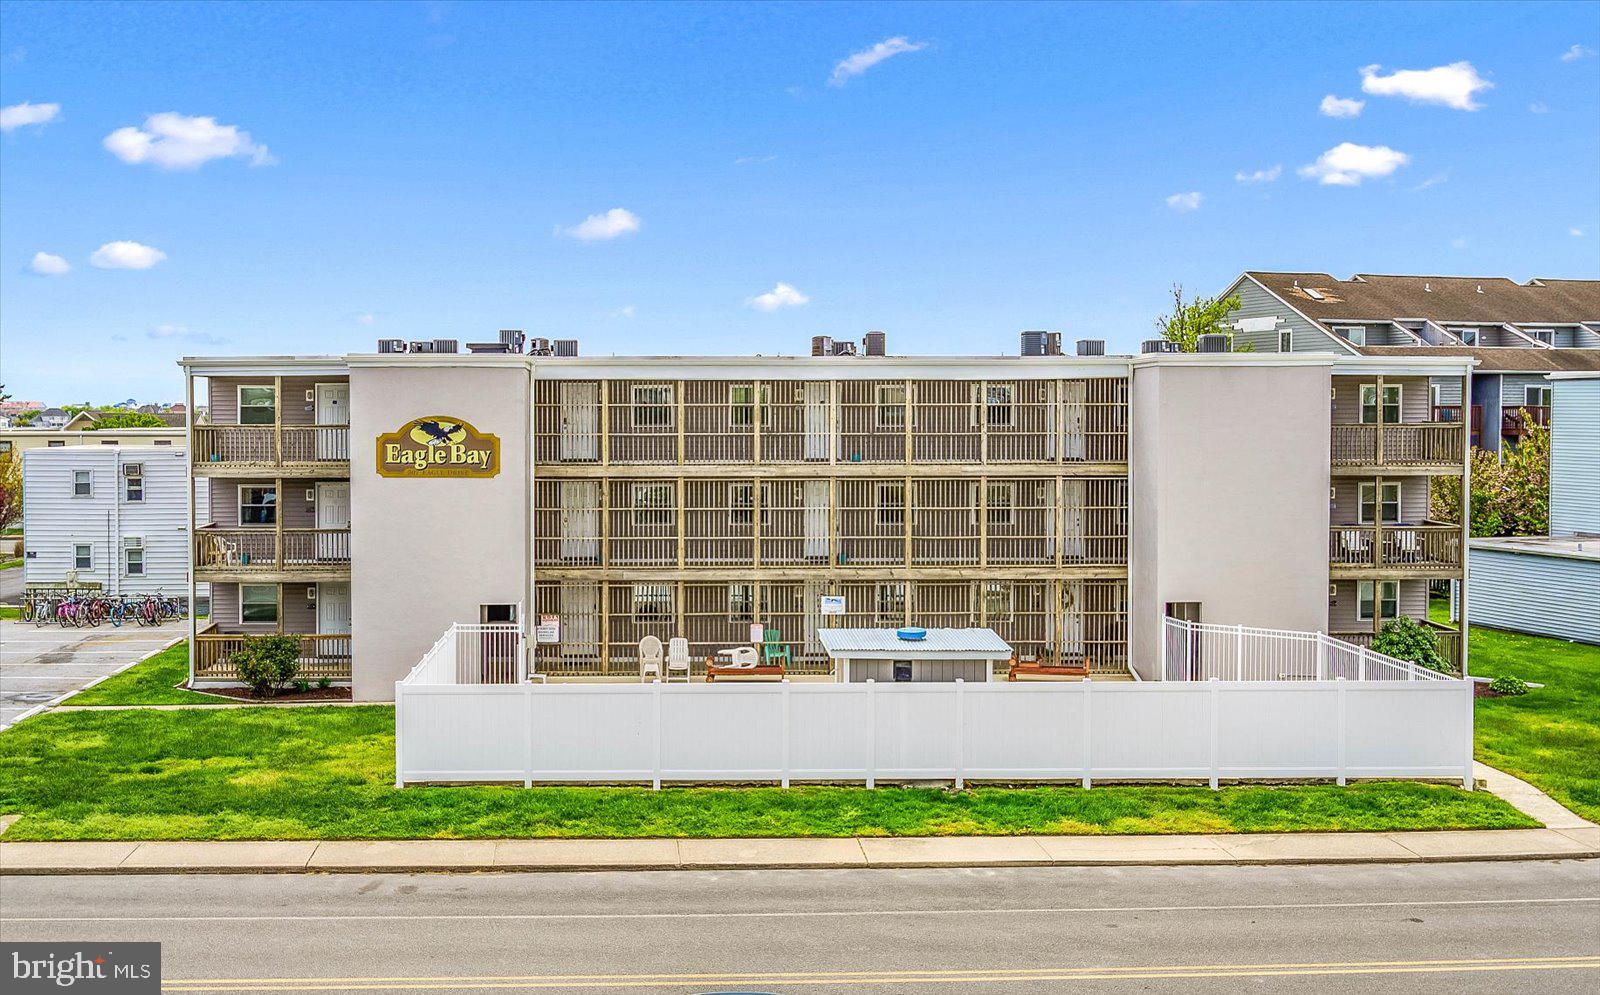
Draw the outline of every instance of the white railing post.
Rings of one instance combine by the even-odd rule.
[[[1465,759],[1463,771],[1463,789],[1470,791],[1475,790],[1475,770],[1474,765],[1475,755],[1474,728],[1473,730],[1475,710],[1474,699],[1475,695],[1474,684],[1464,678],[1461,682],[1463,686],[1460,692],[1466,699],[1463,706],[1467,719],[1465,726]]]
[[[1161,632],[1160,657],[1160,680],[1168,680],[1168,646],[1173,628],[1172,624],[1174,620],[1169,617],[1164,617]]]
[[[533,782],[535,735],[535,724],[533,720],[533,695],[534,689],[531,683],[523,682],[521,685],[523,693],[525,725],[525,754],[523,786],[531,789]]]
[[[869,677],[866,681],[867,710],[868,714],[867,722],[868,734],[868,753],[866,766],[866,788],[875,788],[876,755],[878,718],[876,703],[876,680]]]
[[[1345,787],[1347,780],[1346,772],[1347,764],[1346,703],[1346,682],[1344,676],[1337,676],[1335,680],[1336,704],[1337,764],[1337,784]]]
[[[652,680],[653,764],[652,788],[659,791],[662,783],[662,740],[663,734],[662,711],[662,696],[663,690],[660,678]]]
[[[1317,675],[1317,680],[1327,680],[1328,648],[1324,634],[1319,631],[1316,635]]]
[[[1244,680],[1244,636],[1242,623],[1236,627],[1236,670],[1237,674],[1236,679],[1241,681]]]
[[[1082,692],[1082,716],[1083,732],[1082,737],[1083,763],[1081,787],[1086,790],[1092,788],[1092,724],[1091,701],[1092,680],[1087,675],[1081,680]]]
[[[1367,651],[1365,647],[1358,647],[1358,679],[1364,681],[1367,679]]]
[[[1213,676],[1208,679],[1210,708],[1209,723],[1209,785],[1212,790],[1217,790],[1219,786],[1219,738],[1220,716],[1220,683],[1217,677]]]
[[[955,749],[955,767],[954,786],[955,790],[961,790],[964,786],[964,703],[965,682],[963,678],[955,678],[955,727],[954,731]]]
[[[780,687],[780,694],[782,718],[781,760],[782,766],[781,787],[786,788],[790,787],[791,749],[791,714],[790,681],[788,677],[783,677]]]

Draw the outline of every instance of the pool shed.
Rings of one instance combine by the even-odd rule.
[[[834,671],[841,682],[948,682],[960,679],[971,682],[991,681],[995,663],[1009,661],[1014,649],[989,628],[890,629],[886,628],[839,628],[819,630],[817,636],[834,665]]]

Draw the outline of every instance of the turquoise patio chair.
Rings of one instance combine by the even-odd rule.
[[[769,666],[779,661],[786,666],[792,666],[792,648],[782,641],[781,632],[775,629],[767,628],[763,634],[763,664]]]

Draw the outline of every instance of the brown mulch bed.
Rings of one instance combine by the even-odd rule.
[[[318,688],[314,686],[305,692],[300,692],[291,688],[283,689],[272,695],[265,697],[257,697],[250,688],[238,687],[190,687],[185,683],[185,689],[203,693],[253,702],[268,703],[284,703],[343,700],[352,700],[352,689],[348,687],[331,686],[327,688]]]

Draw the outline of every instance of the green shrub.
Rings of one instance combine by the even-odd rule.
[[[1408,616],[1401,616],[1385,622],[1371,646],[1371,650],[1442,673],[1449,673],[1450,667],[1439,650],[1433,634],[1417,620]]]
[[[305,693],[309,691],[311,686],[310,681],[303,679],[299,679],[294,682],[295,690],[300,693]]]
[[[330,687],[331,683],[331,678],[325,676],[317,679],[317,687],[324,690]]]
[[[1504,696],[1519,696],[1527,694],[1529,689],[1527,683],[1517,677],[1507,675],[1494,678],[1489,684],[1489,688],[1492,692]]]
[[[300,637],[284,635],[246,637],[245,644],[231,655],[231,660],[240,679],[251,687],[257,696],[265,696],[294,679],[297,672],[300,649]]]

